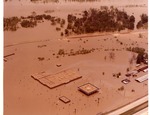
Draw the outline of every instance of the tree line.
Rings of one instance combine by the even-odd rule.
[[[60,18],[59,18],[49,15],[44,14],[38,15],[34,12],[35,13],[31,13],[33,14],[26,17],[22,16],[20,17],[16,17],[4,18],[4,31],[16,31],[20,26],[24,28],[32,28],[36,26],[37,26],[38,23],[44,22],[44,20],[50,21],[52,26],[53,25],[59,24],[61,28],[65,25],[65,20]],[[60,28],[56,28],[56,30],[60,30]]]
[[[67,35],[72,34],[70,33],[81,34],[87,33],[102,32],[112,32],[119,31],[127,29],[130,30],[134,30],[135,26],[135,19],[134,15],[128,15],[124,10],[120,10],[116,8],[112,7],[114,6],[109,7],[105,6],[101,6],[100,9],[94,9],[94,8],[87,10],[83,11],[81,17],[76,16],[72,14],[68,14],[67,20],[68,22],[67,28],[65,30],[64,34]],[[136,27],[137,29],[142,28],[148,28],[148,16],[145,14],[140,15],[141,19],[137,24]]]
[[[68,25],[66,30],[65,31],[66,36],[69,32],[72,32],[76,34],[90,33],[99,32],[109,32],[120,31],[126,29],[128,29],[133,30],[134,28],[135,17],[133,15],[129,15],[124,11],[119,10],[116,8],[112,7],[108,8],[107,6],[104,6],[99,9],[94,9],[86,10],[82,12],[82,17],[77,17],[72,14],[68,14],[67,21],[68,19]]]

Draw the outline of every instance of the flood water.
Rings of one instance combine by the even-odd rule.
[[[53,12],[49,13],[49,14],[53,16],[59,17],[66,20],[68,14],[79,14],[83,12],[81,11],[87,10],[91,8],[100,8],[100,6],[112,6],[116,7],[121,10],[125,10],[129,15],[133,14],[135,16],[136,20],[135,21],[135,25],[140,19],[140,15],[143,13],[148,13],[147,6],[147,0],[8,0],[4,2],[4,18],[9,17],[16,16],[20,17],[21,16],[30,16],[33,11],[37,14],[44,14],[47,10]],[[9,31],[5,31],[4,34],[5,38],[4,40],[4,44],[5,46],[29,41],[43,40],[52,39],[58,39],[62,36],[60,36],[60,32],[57,32],[55,28],[58,26],[51,26],[51,24],[47,22],[43,22],[45,23],[38,24],[38,26],[34,28],[21,28],[14,32]],[[64,32],[64,29],[60,30]],[[132,6],[133,7],[128,7],[128,6]]]
[[[55,10],[57,12],[63,12],[70,13],[74,11],[80,11],[91,8],[99,8],[101,6],[111,6],[122,7],[128,5],[143,5],[147,6],[147,0],[41,0],[43,1],[39,0],[12,0],[4,3],[4,11],[5,17],[7,17],[17,15],[17,16],[28,15],[33,11],[40,13],[42,13],[46,10]],[[140,8],[140,10],[142,9],[144,8]],[[146,9],[145,12],[147,12]]]
[[[102,6],[113,6],[118,8],[118,9],[126,11],[128,15],[135,15],[135,25],[140,19],[140,15],[144,13],[148,13],[148,0],[4,0],[4,18],[16,16],[19,18],[22,16],[26,17],[31,15],[33,11],[38,15],[45,14],[61,18],[66,20],[64,27],[59,31],[56,30],[56,26],[60,28],[60,24],[51,25],[51,21],[44,20],[44,22],[38,23],[36,27],[32,28],[24,28],[20,26],[16,31],[4,31],[4,55],[16,54],[15,55],[8,57],[4,65],[4,111],[5,115],[71,115],[92,115],[101,112],[106,112],[108,111],[126,104],[146,94],[147,94],[147,86],[142,84],[138,84],[134,81],[124,88],[127,90],[118,93],[118,89],[122,84],[121,80],[124,76],[120,79],[112,77],[113,74],[119,72],[123,75],[125,74],[127,68],[129,68],[129,60],[131,56],[131,53],[126,51],[126,47],[130,46],[135,47],[141,47],[147,49],[148,42],[147,41],[147,30],[136,30],[130,34],[119,34],[115,32],[111,35],[90,37],[83,39],[80,38],[76,39],[66,39],[65,36],[61,37],[61,32],[64,32],[67,25],[67,18],[68,14],[72,14],[78,16],[85,10],[92,8],[99,8]],[[73,67],[80,68],[79,74],[83,75],[83,79],[65,85],[51,90],[37,82],[37,81],[31,78],[31,75],[44,71],[49,71],[53,74],[60,71]],[[90,82],[100,88],[100,93],[87,98],[76,89],[87,82]],[[71,51],[77,52],[81,50],[79,49],[95,49],[91,54],[83,55],[70,56]],[[59,97],[66,96],[71,100],[71,104],[65,104],[59,101]],[[58,50],[62,49],[69,55],[58,56]],[[115,52],[115,60],[109,60],[110,51]],[[142,39],[138,37],[139,33],[144,37]],[[97,97],[100,98],[100,103],[97,104]],[[135,90],[135,93],[131,92],[131,88]],[[74,111],[77,106],[77,114]],[[41,58],[45,59],[42,61],[38,60]],[[63,66],[58,67],[59,64]],[[47,13],[44,11],[50,11]],[[106,38],[108,42],[105,42]],[[107,59],[103,58],[107,56]],[[124,92],[126,91],[126,97]]]

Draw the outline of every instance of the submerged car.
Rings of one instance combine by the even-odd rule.
[[[125,79],[121,81],[122,83],[127,84],[131,81],[129,79]]]

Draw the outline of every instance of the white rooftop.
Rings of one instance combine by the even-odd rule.
[[[141,83],[142,82],[146,81],[147,79],[148,81],[148,74],[145,75],[136,79],[135,80]]]

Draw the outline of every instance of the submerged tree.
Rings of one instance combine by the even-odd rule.
[[[110,52],[109,54],[109,58],[112,60],[114,60],[115,56],[115,53],[114,52]]]
[[[95,9],[93,8],[89,10],[85,10],[83,13],[82,17],[78,18],[75,16],[74,16],[71,14],[68,15],[68,24],[67,29],[72,29],[72,33],[73,32],[77,34],[87,33],[100,32],[109,32],[120,31],[126,29],[126,28],[129,29],[133,30],[134,28],[135,17],[132,14],[131,16],[126,13],[125,11],[121,11],[116,8],[116,9],[113,7],[108,8],[107,6],[103,6],[99,9]]]
[[[18,25],[20,21],[21,20],[17,17],[12,17],[10,18],[4,18],[4,32],[5,30],[9,31],[7,30],[16,31],[19,27],[19,25]]]
[[[145,25],[148,25],[148,18],[147,14],[143,14],[140,16],[141,20],[137,23],[137,26],[136,24],[137,29],[142,28],[144,28]]]
[[[21,26],[25,28],[32,27],[33,27],[37,25],[37,22],[36,21],[28,20],[24,20],[21,22]]]
[[[139,53],[137,57],[137,59],[136,63],[139,64],[142,62],[144,62],[144,54],[143,53]]]

